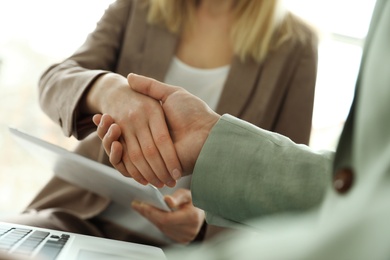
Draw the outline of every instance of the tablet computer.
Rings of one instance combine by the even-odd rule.
[[[126,207],[131,207],[131,202],[136,199],[150,204],[163,210],[170,211],[170,209],[165,202],[162,194],[157,188],[149,184],[145,186],[128,177],[125,177],[115,169],[106,165],[102,164],[58,146],[28,134],[15,128],[9,127],[11,133],[18,143],[26,149],[31,152],[31,155],[50,167],[56,176],[68,182],[100,195],[108,198],[117,203]]]

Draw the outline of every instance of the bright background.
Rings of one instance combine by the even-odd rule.
[[[49,120],[38,107],[37,82],[42,72],[53,63],[60,61],[68,56],[82,44],[87,34],[92,31],[106,8],[114,0],[69,0],[65,1],[53,0],[0,0],[0,90],[2,94],[0,100],[0,216],[14,213],[22,210],[50,177],[52,173],[50,169],[38,162],[13,141],[8,132],[7,126],[12,125],[31,134],[68,149],[72,149],[76,142],[73,138],[64,137],[59,127]],[[375,0],[284,0],[290,9],[318,27],[322,32],[319,53],[319,64],[313,120],[313,128],[310,146],[316,149],[330,149],[334,150],[351,103],[364,42]]]

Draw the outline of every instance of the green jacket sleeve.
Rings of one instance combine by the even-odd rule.
[[[324,197],[326,186],[331,179],[333,152],[315,151],[304,145],[295,144],[288,138],[278,134],[261,129],[253,125],[229,115],[223,115],[211,132],[201,152],[194,169],[191,187],[194,205],[206,210],[207,220],[210,224],[227,226],[231,223],[244,223],[252,218],[277,213],[297,212],[309,209],[318,205]]]

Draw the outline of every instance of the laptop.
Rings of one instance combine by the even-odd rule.
[[[108,239],[72,233],[23,225],[0,222],[0,259],[25,259],[48,260],[103,260],[130,260],[137,259],[141,260],[166,259],[165,255],[161,248],[145,245]]]

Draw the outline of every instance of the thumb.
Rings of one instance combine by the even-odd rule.
[[[178,189],[174,194],[165,196],[164,199],[167,204],[171,209],[175,209],[179,208],[184,205],[192,202],[192,198],[191,193],[189,190],[185,189]]]
[[[133,73],[130,73],[127,78],[129,86],[135,91],[155,99],[164,103],[170,94],[174,93],[178,88],[173,86],[168,85],[148,77],[141,76]]]
[[[175,210],[179,207],[178,206],[176,199],[169,195],[165,195],[167,196],[164,196],[164,200],[170,209]]]

